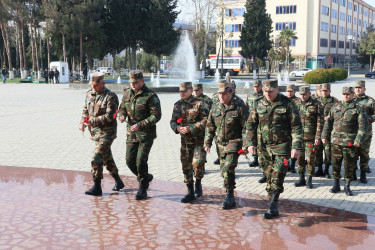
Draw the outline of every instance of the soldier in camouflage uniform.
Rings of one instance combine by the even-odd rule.
[[[156,124],[161,118],[161,109],[159,97],[145,85],[143,75],[141,71],[130,71],[130,88],[125,88],[122,101],[119,110],[119,118],[120,122],[124,122],[127,118],[126,162],[126,163],[129,168],[137,177],[139,184],[139,188],[135,198],[137,200],[141,200],[147,198],[147,190],[153,177],[152,175],[148,173],[148,157],[154,140],[157,136],[156,131]]]
[[[315,176],[318,177],[324,176],[328,179],[332,178],[329,172],[329,167],[331,164],[331,144],[330,139],[328,139],[326,144],[323,144],[323,148],[325,157],[324,161],[325,167],[323,172],[322,164],[323,160],[323,155],[320,151],[320,148],[317,149],[317,157],[319,157],[318,162],[318,169],[315,173]],[[324,121],[326,120],[331,109],[333,105],[339,102],[337,98],[331,96],[330,84],[324,82],[321,86],[321,96],[316,100],[320,101],[323,111]]]
[[[355,96],[354,100],[361,106],[365,109],[367,115],[368,121],[368,132],[365,137],[363,143],[358,149],[357,153],[360,160],[360,183],[367,183],[366,174],[367,171],[371,173],[370,169],[368,164],[370,159],[369,155],[372,137],[372,124],[375,119],[375,100],[371,97],[367,96],[365,93],[366,90],[365,85],[365,81],[356,81],[355,84]],[[357,165],[354,171],[356,173]],[[356,176],[356,174],[352,177]]]
[[[193,90],[191,82],[184,82],[179,84],[181,100],[175,103],[172,116],[170,123],[172,130],[177,134],[181,134],[181,160],[184,177],[184,181],[187,185],[188,189],[188,194],[180,200],[183,203],[191,202],[197,197],[202,196],[202,189],[201,180],[204,175],[204,167],[206,160],[206,152],[203,146],[205,130],[209,109],[208,105],[202,100],[192,95]],[[194,197],[194,189],[193,168],[194,170],[194,177],[196,178],[195,193]]]
[[[247,96],[246,103],[245,101],[246,105],[250,112],[253,107],[255,101],[263,97],[262,83],[260,80],[256,80],[253,84],[253,89]],[[251,156],[255,159],[250,163],[250,167],[254,167],[259,166],[258,156],[257,151],[256,153]],[[260,183],[264,183],[266,182],[265,167],[263,164],[261,167],[263,174],[262,178],[257,181]]]
[[[294,84],[288,84],[286,87],[286,96],[292,101],[296,103],[296,100],[298,103],[299,98],[295,95],[296,93],[296,88]],[[296,158],[292,158],[291,157],[290,162],[288,169],[291,173],[296,173],[295,165],[297,160]]]
[[[205,134],[204,144],[205,150],[209,153],[214,138],[216,135],[216,142],[219,148],[220,160],[220,168],[221,174],[224,178],[224,186],[227,192],[226,196],[222,204],[222,209],[229,209],[236,206],[234,195],[235,184],[235,169],[237,166],[239,154],[238,151],[243,148],[244,150],[242,141],[245,125],[248,115],[248,110],[245,105],[245,104],[235,97],[233,84],[225,81],[220,81],[218,90],[220,101],[214,104],[209,114]]]
[[[103,165],[105,165],[107,169],[115,180],[115,185],[112,190],[117,191],[125,187],[118,173],[118,169],[113,158],[111,151],[111,146],[117,134],[117,123],[115,114],[119,104],[117,95],[105,87],[104,78],[103,74],[99,73],[93,73],[90,77],[90,84],[92,85],[92,89],[87,92],[81,120],[79,126],[80,130],[84,131],[86,125],[90,132],[92,141],[95,141],[96,147],[91,162],[94,184],[92,188],[84,193],[84,194],[97,196],[102,195],[101,180],[103,177]]]
[[[316,92],[312,95],[311,96],[312,99],[318,99],[321,95],[321,85],[316,85]]]
[[[267,168],[266,172],[267,180],[267,190],[270,203],[268,210],[263,214],[263,218],[270,219],[278,215],[278,199],[280,194],[284,189],[283,184],[287,169],[287,159],[290,157],[297,158],[302,148],[303,130],[302,125],[296,104],[285,96],[279,93],[279,89],[277,80],[263,81],[264,97],[256,101],[247,121],[246,126],[246,137],[244,140],[250,153],[254,153],[257,147],[264,159],[264,163]]]
[[[337,103],[331,108],[323,129],[322,138],[323,143],[326,144],[328,139],[331,138],[332,148],[332,165],[333,169],[332,173],[334,180],[334,184],[330,192],[335,194],[341,190],[339,181],[341,177],[340,174],[342,161],[344,160],[345,173],[344,177],[346,181],[344,192],[349,196],[354,195],[350,189],[350,182],[352,181],[357,148],[363,144],[367,130],[368,123],[365,110],[353,100],[354,98],[354,91],[352,87],[343,87],[342,95],[343,103]]]
[[[300,87],[300,99],[296,103],[298,107],[301,120],[303,127],[303,147],[301,153],[297,159],[298,165],[299,180],[295,184],[296,187],[305,186],[309,189],[313,189],[312,180],[313,175],[314,177],[315,159],[315,147],[321,144],[321,134],[323,127],[324,123],[323,112],[322,108],[320,104],[317,100],[311,98],[310,87]],[[307,183],[305,177],[305,172],[307,172],[307,179]],[[307,166],[307,171],[306,170],[306,164]]]
[[[207,95],[203,94],[203,84],[199,83],[197,83],[193,85],[193,87],[194,95],[198,98],[202,100],[208,105],[208,106],[210,110],[213,104],[212,100]]]

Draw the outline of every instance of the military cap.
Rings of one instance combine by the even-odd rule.
[[[301,87],[299,89],[299,93],[302,94],[307,94],[305,93],[310,92],[310,87],[306,86]]]
[[[277,88],[278,88],[278,81],[276,80],[265,80],[267,81],[263,81],[263,90],[266,91],[272,91]]]
[[[94,72],[96,73],[92,73],[90,76],[90,84],[93,85],[94,85],[101,82],[102,81],[104,81],[104,74],[99,72]]]
[[[192,82],[181,82],[179,85],[179,90],[180,92],[184,92],[188,90],[188,89],[192,89]]]
[[[142,71],[137,70],[133,70],[129,73],[130,77],[129,81],[130,83],[137,82],[137,80],[139,80],[143,79],[143,75]]]
[[[331,86],[329,83],[323,83],[321,86],[321,90],[330,90]]]
[[[365,81],[361,80],[359,80],[355,82],[354,86],[357,87],[365,87]]]
[[[194,85],[193,83],[193,90],[198,90],[203,89],[203,84],[199,83],[195,83]]]
[[[354,91],[353,87],[343,87],[342,92],[344,94],[350,94],[354,93]]]
[[[224,80],[222,81],[220,81],[218,87],[218,91],[219,93],[223,93],[223,92],[227,91],[231,92],[234,88],[233,84],[231,82],[227,82]],[[230,91],[228,90],[231,89]]]
[[[258,80],[256,80],[255,82],[254,80],[253,86],[255,87],[262,86],[262,81]]]
[[[288,92],[289,91],[295,91],[295,85],[293,84],[288,84],[286,87],[286,91]]]
[[[321,85],[319,84],[320,85],[316,85],[316,90],[321,90]]]

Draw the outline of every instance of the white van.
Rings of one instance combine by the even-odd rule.
[[[112,67],[98,67],[97,69],[97,73],[98,72],[102,73],[106,75],[111,75],[113,72],[111,68]]]

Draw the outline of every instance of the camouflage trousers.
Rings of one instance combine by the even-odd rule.
[[[192,143],[186,142],[182,137],[181,139],[180,159],[182,164],[182,169],[184,176],[184,182],[188,184],[194,183],[193,174],[196,179],[202,179],[204,175],[204,166],[206,162],[206,152],[204,149],[203,143]]]
[[[102,179],[103,177],[103,165],[105,165],[110,174],[113,175],[118,174],[118,169],[113,158],[111,150],[111,146],[114,140],[112,137],[103,137],[96,141],[95,140],[96,147],[93,154],[91,161],[91,165],[92,167],[91,171],[93,175],[94,178]]]
[[[314,145],[314,141],[304,141],[303,144],[304,144],[300,153],[299,157],[297,158],[298,168],[298,173],[302,174],[306,172],[307,176],[314,176],[315,170],[315,161],[316,151],[314,152],[315,147]],[[306,165],[307,167],[307,172],[306,169]]]
[[[235,168],[237,167],[238,161],[239,156],[237,152],[233,153],[224,153],[224,149],[225,147],[221,145],[219,145],[220,159],[220,169],[221,175],[224,179],[224,188],[229,189],[234,189],[236,188],[235,175]]]
[[[324,146],[321,142],[321,144],[314,147],[315,149],[315,163],[318,165],[322,165],[323,163],[323,158]]]
[[[262,151],[262,155],[264,162],[265,170],[264,172],[266,176],[267,180],[267,185],[266,190],[268,193],[268,197],[272,196],[273,191],[279,191],[281,194],[284,190],[284,189],[283,185],[287,170],[288,166],[285,166],[284,159],[288,159],[289,157],[285,155],[275,155],[265,150]]]
[[[139,142],[127,141],[126,144],[126,163],[129,168],[137,177],[138,182],[140,182],[148,180],[148,157],[153,144],[153,140],[149,140],[151,141]]]
[[[317,146],[315,146],[316,154],[315,162],[317,165],[321,165],[324,163],[326,166],[331,165],[331,143],[329,142],[325,144],[321,144]],[[324,153],[324,162],[323,159],[323,151]]]
[[[369,165],[368,165],[370,158],[369,154],[371,145],[372,135],[369,135],[368,137],[367,135],[362,145],[358,148],[357,149],[357,153],[355,161],[355,163],[360,159],[360,168],[361,170],[365,170],[369,168]],[[357,169],[357,165],[355,164],[355,169]]]
[[[340,146],[336,144],[332,144],[332,174],[334,179],[340,179],[341,177],[340,173],[341,169],[342,161],[344,161],[344,169],[345,167],[344,176],[345,180],[350,181],[348,182],[352,181],[353,173],[355,164],[356,150],[358,148],[352,147],[348,147]]]
[[[267,168],[265,164],[264,163],[265,161],[263,156],[262,155],[262,148],[265,147],[263,148],[267,147],[265,145],[263,146],[258,146],[257,151],[257,153],[256,154],[252,154],[253,157],[258,157],[259,166],[264,174]]]

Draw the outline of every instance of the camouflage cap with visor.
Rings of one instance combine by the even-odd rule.
[[[192,82],[182,82],[180,83],[179,84],[179,90],[180,92],[184,92],[188,90],[188,89],[192,89]]]
[[[286,87],[286,91],[288,92],[292,92],[296,90],[295,87],[295,85],[293,84],[288,84]]]
[[[219,83],[218,88],[218,92],[220,93],[224,93],[226,91],[230,92],[234,90],[234,87],[232,83],[230,82],[225,81],[227,80],[220,80]]]
[[[343,87],[342,92],[342,94],[353,94],[354,92],[354,91],[353,87]]]
[[[258,80],[256,80],[255,82],[254,80],[253,86],[255,87],[262,86],[262,81]]]
[[[103,81],[104,83],[104,74],[99,72],[95,72],[95,73],[90,74],[90,83],[91,85],[95,85]]]
[[[361,87],[365,87],[365,81],[361,80],[357,80],[359,81],[356,81],[354,85],[355,87],[355,88],[359,87],[363,88]]]
[[[142,71],[136,70],[134,70],[129,73],[130,77],[129,81],[130,83],[134,83],[138,81],[139,80],[145,79],[143,78],[143,74]]]
[[[277,87],[278,89],[278,81],[276,80],[266,80],[268,81],[264,81],[263,84],[263,90],[266,91],[272,91],[276,89]]]
[[[331,89],[331,85],[328,83],[324,83],[322,84],[321,85],[321,90],[330,90]]]
[[[193,83],[193,90],[197,90],[195,91],[202,89],[203,89],[203,84],[199,83],[195,83],[194,85]]]
[[[309,92],[310,92],[310,87],[306,86],[301,87],[299,89],[299,93],[301,94],[305,94]]]

